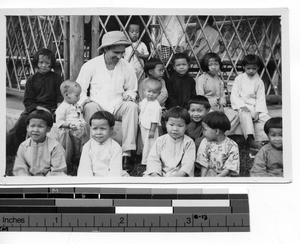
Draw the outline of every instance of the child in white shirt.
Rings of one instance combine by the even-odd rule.
[[[222,177],[234,175],[238,175],[239,173],[240,160],[239,159],[239,152],[238,145],[232,140],[225,135],[225,131],[230,130],[230,121],[224,113],[220,111],[214,111],[207,114],[202,120],[203,129],[203,133],[205,137],[202,141],[197,152],[196,165],[199,164],[201,168],[201,177]]]
[[[270,117],[268,114],[265,95],[265,89],[264,84],[257,72],[262,65],[262,61],[260,59],[257,55],[250,54],[245,56],[242,62],[243,67],[245,71],[243,74],[237,76],[234,81],[231,93],[231,102],[232,108],[238,111],[241,126],[245,137],[249,146],[252,148],[260,149],[263,145],[259,142],[268,140],[267,135],[263,132],[263,127],[265,123]]]
[[[78,170],[76,170],[80,158],[82,147],[82,139],[85,133],[85,127],[86,123],[83,117],[81,107],[77,103],[79,100],[81,91],[81,87],[76,81],[67,80],[62,83],[60,87],[61,93],[64,98],[64,100],[59,106],[56,111],[56,124],[59,129],[59,140],[62,145],[66,151],[66,159],[68,170],[67,174],[73,174]]]
[[[51,113],[43,110],[36,110],[28,116],[27,125],[27,133],[29,136],[29,138],[19,145],[14,165],[13,175],[18,176],[65,176],[66,166],[65,156],[65,152],[63,148],[60,143],[56,140],[47,136],[47,134],[50,130],[53,124],[53,119]]]
[[[195,144],[193,140],[185,134],[186,128],[190,121],[190,116],[187,110],[180,107],[175,107],[167,111],[165,118],[166,118],[166,127],[168,133],[164,135],[157,138],[150,151],[147,160],[147,167],[144,176],[161,177],[179,177],[194,176],[194,169],[195,157],[196,153]]]
[[[152,146],[154,142],[158,137],[158,128],[161,124],[161,114],[162,110],[157,98],[159,96],[162,86],[161,81],[153,79],[148,79],[145,84],[145,88],[144,92],[146,97],[139,103],[139,107],[140,111],[139,116],[139,122],[141,134],[141,138],[143,143],[143,148],[142,159],[141,164],[146,165],[147,157]]]
[[[125,50],[124,59],[128,61],[133,67],[136,73],[137,78],[138,82],[142,81],[144,78],[144,60],[148,58],[149,57],[149,53],[146,44],[141,41],[139,41],[140,33],[140,25],[136,23],[130,23],[128,27],[128,32],[132,45],[127,47]]]
[[[110,112],[104,111],[98,111],[92,115],[89,122],[90,126],[90,130],[91,138],[83,147],[78,170],[78,176],[101,176],[120,177],[122,173],[122,149],[118,143],[111,138],[111,136],[115,122],[114,116]]]

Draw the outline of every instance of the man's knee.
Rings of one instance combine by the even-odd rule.
[[[89,102],[91,103],[88,103],[84,106],[83,111],[83,112],[85,118],[87,117],[91,117],[91,115],[98,111],[99,111],[99,106],[98,104],[94,102]]]
[[[126,101],[125,103],[124,101],[124,106],[126,111],[129,111],[138,112],[138,105],[134,102],[130,101]]]

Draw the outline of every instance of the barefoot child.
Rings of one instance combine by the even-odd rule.
[[[139,103],[140,112],[139,115],[139,122],[141,134],[141,138],[143,143],[143,147],[142,160],[141,164],[146,165],[148,155],[152,145],[158,137],[158,127],[161,123],[161,116],[162,110],[157,98],[159,96],[162,86],[161,81],[153,79],[148,79],[145,84],[145,92],[146,98],[144,98],[142,102]]]

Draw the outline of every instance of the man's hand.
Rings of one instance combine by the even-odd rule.
[[[250,112],[250,109],[245,106],[244,106],[239,109],[243,112]]]
[[[130,96],[131,95],[125,94],[123,96],[123,101],[133,101],[134,103],[135,99]]]

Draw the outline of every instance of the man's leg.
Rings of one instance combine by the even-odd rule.
[[[128,101],[122,103],[120,107],[115,111],[115,116],[116,120],[121,121],[122,121],[122,132],[123,136],[122,141],[122,148],[123,152],[134,150],[136,150],[136,140],[137,136],[138,120],[138,106],[135,102]]]
[[[131,171],[133,168],[131,156],[131,150],[136,150],[137,129],[138,127],[138,105],[135,103],[130,101],[126,101],[121,104],[119,108],[117,108],[114,114],[117,121],[122,121],[122,140],[123,162],[123,169],[129,171]]]
[[[95,102],[91,102],[86,104],[83,110],[83,115],[86,122],[86,132],[82,139],[82,143],[85,144],[90,138],[90,128],[89,121],[91,117],[95,112],[100,111],[102,110],[100,106],[96,103]]]

